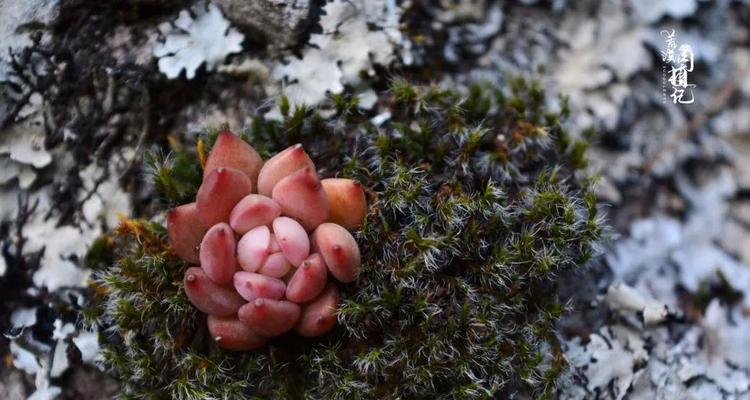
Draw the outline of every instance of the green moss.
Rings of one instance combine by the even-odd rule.
[[[539,398],[549,398],[565,365],[553,328],[565,308],[557,301],[555,279],[558,273],[578,267],[588,258],[602,231],[589,181],[576,181],[574,171],[585,164],[585,146],[570,142],[560,125],[565,116],[543,109],[544,99],[538,84],[515,79],[509,92],[476,84],[465,94],[435,87],[414,86],[403,80],[395,80],[386,99],[390,103],[392,119],[377,128],[356,111],[356,98],[335,97],[339,113],[325,120],[309,108],[286,109],[284,121],[256,120],[249,131],[250,142],[266,156],[296,142],[303,142],[325,177],[337,175],[358,178],[370,192],[370,213],[356,236],[363,253],[362,273],[356,282],[344,286],[338,327],[332,333],[314,340],[289,335],[276,338],[263,351],[241,354],[222,351],[207,338],[201,315],[188,303],[180,284],[185,265],[170,253],[162,226],[144,221],[126,221],[115,236],[116,262],[98,274],[97,322],[103,330],[108,365],[122,380],[126,398],[156,398],[431,399],[497,398],[520,392]],[[178,165],[176,158],[153,168],[158,190],[168,199],[185,201],[196,188],[197,156],[184,152],[193,161]],[[183,174],[191,179],[171,182]]]

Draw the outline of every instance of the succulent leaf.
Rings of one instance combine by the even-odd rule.
[[[253,301],[260,298],[279,300],[283,298],[286,290],[286,285],[284,281],[274,278],[256,273],[241,271],[234,274],[234,286],[238,293],[247,301]]]
[[[230,131],[223,131],[219,133],[217,138],[206,161],[204,169],[204,179],[209,173],[218,168],[222,167],[235,169],[244,173],[250,180],[254,184],[258,182],[258,175],[263,165],[263,161],[259,154],[253,147]]]
[[[314,171],[316,166],[305,151],[301,144],[295,144],[282,151],[266,161],[258,176],[258,193],[262,195],[270,197],[275,186],[279,181],[297,171],[304,168],[309,168]]]
[[[351,282],[356,279],[359,272],[361,261],[361,257],[359,247],[351,233],[341,226],[333,223],[325,223],[318,226],[310,238],[315,252],[321,254],[330,273],[334,277],[339,281],[345,283]]]
[[[213,283],[200,267],[190,267],[185,272],[183,281],[186,294],[192,304],[197,308],[207,314],[223,317],[231,316],[236,314],[238,310],[245,302],[234,290]]]
[[[235,351],[248,351],[257,349],[268,343],[268,338],[260,335],[243,323],[236,317],[220,317],[209,315],[207,319],[207,327],[212,339],[220,346],[225,349]]]
[[[278,336],[292,329],[296,324],[300,316],[300,306],[294,302],[265,298],[259,298],[241,307],[238,314],[241,321],[252,329],[260,334],[270,337]]]
[[[198,216],[196,203],[191,203],[179,206],[170,210],[167,214],[167,225],[170,244],[174,252],[184,261],[195,264],[199,262],[199,246],[206,231]]]
[[[198,217],[203,225],[209,227],[221,222],[228,222],[231,212],[237,203],[244,197],[252,192],[252,183],[246,174],[236,169],[224,167],[220,167],[213,170],[207,174],[198,190],[196,198],[196,205],[198,213]]]
[[[278,244],[287,260],[295,267],[299,266],[308,256],[310,251],[310,241],[307,233],[300,223],[291,218],[282,216],[273,220],[273,228],[275,237]]]
[[[283,215],[296,219],[306,230],[310,231],[328,219],[329,213],[329,207],[328,200],[317,175],[313,169],[306,167],[295,172],[279,181],[273,188],[272,197],[281,207]]]
[[[287,284],[286,293],[286,298],[291,301],[297,303],[302,303],[310,301],[319,295],[327,284],[327,269],[324,260],[319,254],[316,253],[311,255],[301,264]]]
[[[271,242],[271,233],[267,226],[259,226],[249,231],[242,236],[237,245],[237,259],[242,269],[249,272],[256,272],[262,266],[269,254]]]
[[[236,204],[232,210],[230,215],[229,222],[233,230],[241,235],[256,227],[271,224],[273,220],[281,215],[281,208],[275,201],[268,197],[256,194],[250,194],[245,197]]]
[[[282,278],[288,274],[292,267],[292,266],[283,253],[277,252],[269,255],[258,272],[260,274],[274,278]]]
[[[236,259],[235,255],[236,243],[234,233],[228,224],[224,223],[220,223],[213,226],[205,235],[201,243],[199,252],[200,258],[200,266],[209,278],[215,283],[226,286],[231,284],[233,280],[233,275],[236,269]]]
[[[364,191],[360,183],[352,179],[340,178],[330,178],[320,180],[328,199],[330,212],[328,222],[332,222],[342,226],[348,230],[352,231],[360,227],[364,220],[367,213],[367,202]]]
[[[298,323],[294,329],[299,335],[307,337],[319,336],[327,332],[332,329],[336,322],[336,314],[340,297],[339,290],[335,284],[329,283],[321,294],[312,301],[304,306],[303,310]]]

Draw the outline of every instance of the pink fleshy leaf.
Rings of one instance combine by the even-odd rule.
[[[281,215],[281,206],[269,197],[256,194],[250,194],[240,200],[232,210],[229,218],[229,222],[233,230],[241,235],[256,227],[270,224],[273,220]]]
[[[198,190],[196,198],[196,205],[198,213],[198,217],[204,226],[212,226],[220,222],[229,222],[229,217],[232,210],[237,203],[244,197],[252,192],[252,183],[248,177],[242,172],[236,169],[230,168],[220,167],[208,173]]]
[[[272,193],[272,197],[281,207],[283,215],[296,219],[306,230],[310,231],[328,219],[329,211],[329,206],[327,198],[319,179],[313,169],[309,168],[304,168],[280,180],[274,188]]]
[[[361,261],[359,248],[354,238],[349,231],[339,225],[332,223],[324,223],[319,226],[311,236],[311,240],[314,251],[320,253],[324,259],[329,271],[335,278],[341,282],[347,283],[355,280],[358,275]]]
[[[257,186],[259,194],[266,196],[271,196],[274,186],[283,178],[303,168],[308,168],[315,169],[314,164],[300,144],[295,144],[277,154],[265,163],[258,176]]]
[[[284,253],[276,252],[278,253],[273,253],[268,256],[265,262],[258,272],[263,275],[275,278],[282,278],[288,273],[291,268],[291,264],[289,262],[283,254]]]
[[[183,260],[194,264],[199,262],[199,253],[198,249],[202,239],[206,232],[206,229],[200,221],[195,203],[188,203],[174,208],[169,211],[167,215],[167,222],[169,241],[174,252]]]
[[[283,298],[286,288],[285,282],[281,280],[256,273],[240,271],[235,273],[234,278],[234,286],[236,290],[245,300],[250,301],[260,298],[273,299],[275,300]]]
[[[263,165],[263,160],[255,149],[245,141],[229,131],[222,131],[218,136],[206,161],[204,169],[204,179],[212,170],[222,167],[234,168],[244,173],[253,183],[257,183],[258,174]]]
[[[271,243],[269,248],[269,252],[272,253],[277,253],[282,251],[280,246],[276,238],[275,234],[271,233]]]
[[[228,224],[224,223],[220,223],[215,225],[206,233],[200,246],[200,261],[201,267],[209,278],[215,283],[222,285],[227,285],[232,283],[236,265],[235,251],[236,243],[234,233]]]
[[[243,323],[235,316],[229,317],[220,317],[209,315],[207,319],[207,324],[209,332],[213,340],[221,347],[227,350],[238,351],[245,351],[254,350],[263,346],[268,340],[268,338],[260,335]]]
[[[197,308],[206,314],[225,317],[235,315],[237,311],[245,302],[233,289],[220,286],[214,283],[209,279],[201,268],[197,267],[191,267],[186,270],[184,277],[184,285],[187,296],[191,303]]]
[[[325,287],[327,282],[327,270],[323,257],[316,253],[311,255],[301,264],[287,284],[286,293],[286,298],[291,301],[297,303],[303,303],[311,300],[320,294]]]
[[[303,311],[295,330],[299,335],[307,337],[319,336],[329,331],[336,324],[336,314],[340,298],[339,291],[335,283],[330,282],[317,298],[303,307]]]
[[[299,305],[288,301],[259,298],[241,307],[238,313],[240,321],[247,325],[260,334],[271,337],[280,335],[292,329],[299,319],[301,310]]]
[[[307,233],[300,223],[289,217],[282,216],[273,220],[273,228],[276,239],[284,255],[291,264],[296,267],[309,255],[310,245],[310,241]]]
[[[338,224],[351,231],[359,228],[364,221],[367,211],[367,203],[364,191],[360,183],[351,179],[335,178],[331,178],[321,180],[322,187],[326,193],[329,203],[330,212],[328,221]]]
[[[257,271],[263,264],[269,254],[269,250],[271,238],[270,229],[266,226],[259,226],[245,233],[239,241],[237,247],[237,258],[242,269],[246,271],[253,272]]]

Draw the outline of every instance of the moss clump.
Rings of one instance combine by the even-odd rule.
[[[363,228],[355,236],[361,245],[363,264],[359,280],[344,287],[338,327],[326,336],[312,340],[282,335],[261,351],[239,354],[223,351],[209,340],[198,312],[188,303],[180,284],[185,265],[170,253],[162,226],[154,222],[125,220],[114,236],[117,261],[97,272],[99,298],[90,315],[103,330],[107,363],[122,380],[126,397],[191,399],[220,398],[422,399],[495,398],[523,391],[537,398],[550,396],[565,365],[553,329],[564,308],[556,298],[555,275],[586,263],[602,230],[589,182],[575,179],[575,169],[585,164],[581,152],[582,144],[570,138],[559,123],[566,117],[543,109],[544,97],[538,85],[515,79],[507,92],[477,85],[466,93],[434,87],[415,86],[401,80],[394,82],[386,97],[392,114],[387,122],[377,127],[357,111],[355,98],[336,97],[339,112],[326,120],[311,110],[282,108],[286,118],[281,122],[258,119],[245,136],[261,153],[275,151],[301,141],[328,178],[332,170],[359,180],[369,189],[370,210]],[[174,191],[170,176],[194,176],[194,172],[177,173],[183,163],[154,162],[154,176],[167,201],[178,202],[199,183],[185,178]],[[193,169],[201,155],[184,153],[171,161],[193,156]],[[210,134],[200,147],[210,147]]]

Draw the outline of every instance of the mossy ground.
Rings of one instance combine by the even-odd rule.
[[[356,108],[356,98],[341,96],[332,98],[338,113],[326,118],[307,108],[292,109],[282,100],[283,122],[257,120],[243,136],[265,156],[301,141],[319,166],[321,177],[344,176],[358,179],[367,187],[371,210],[362,229],[355,235],[362,249],[363,265],[358,281],[342,286],[344,300],[336,330],[318,339],[303,339],[290,334],[275,339],[262,351],[240,354],[223,351],[209,339],[199,312],[190,305],[180,285],[185,265],[170,252],[162,224],[140,220],[124,220],[117,232],[96,245],[88,263],[96,269],[95,304],[88,314],[101,330],[107,364],[123,383],[124,397],[194,399],[217,398],[425,399],[494,398],[520,392],[539,398],[552,396],[557,376],[566,368],[553,328],[564,308],[556,296],[556,274],[582,266],[591,256],[602,229],[589,179],[576,179],[576,171],[585,165],[585,142],[572,139],[560,125],[568,110],[557,113],[544,110],[544,93],[535,82],[513,79],[505,90],[475,84],[467,93],[395,80],[384,98],[393,115],[386,123],[376,127]],[[209,133],[198,144],[196,152],[178,148],[169,158],[151,158],[155,186],[168,205],[190,202],[199,183],[201,161],[215,136]]]

